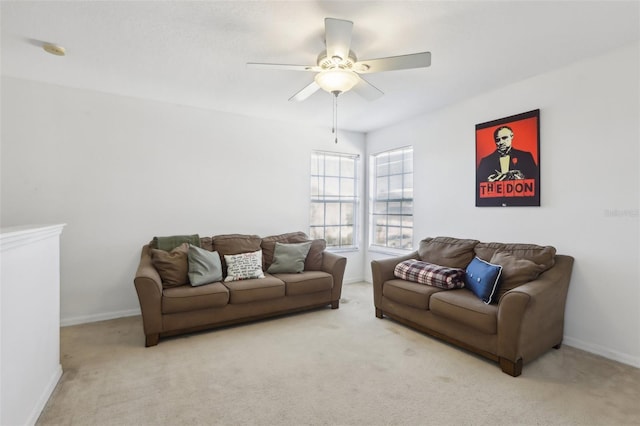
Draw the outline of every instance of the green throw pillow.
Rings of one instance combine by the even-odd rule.
[[[214,251],[213,252],[197,247],[193,245],[189,245],[188,254],[188,274],[189,280],[192,286],[197,286],[215,282],[222,281],[222,269],[221,260],[218,252]]]
[[[301,243],[291,243],[289,244],[276,242],[274,251],[273,262],[266,272],[271,273],[301,273],[304,269],[305,261],[311,246],[312,241]]]
[[[152,241],[152,247],[161,250],[170,251],[184,243],[192,244],[200,248],[200,239],[198,234],[194,234],[192,235],[180,235],[170,236],[154,237]]]

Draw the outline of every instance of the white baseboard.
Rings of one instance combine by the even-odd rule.
[[[57,368],[52,375],[50,379],[42,393],[36,402],[30,415],[25,424],[31,426],[35,425],[40,415],[41,414],[63,373],[62,368],[59,363]]]
[[[101,321],[125,317],[140,315],[141,313],[140,308],[134,309],[97,314],[82,316],[62,318],[60,322],[61,327],[76,325],[81,324]]]
[[[564,336],[563,340],[563,344],[597,355],[601,356],[605,358],[636,367],[636,368],[640,368],[640,358],[624,353],[612,350],[603,346],[587,342],[567,336]]]

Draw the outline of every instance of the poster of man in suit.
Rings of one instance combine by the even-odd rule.
[[[540,206],[540,196],[539,109],[528,112],[476,125],[476,206],[480,207],[491,206]]]

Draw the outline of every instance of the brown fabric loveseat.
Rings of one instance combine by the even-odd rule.
[[[476,240],[444,237],[422,239],[418,250],[405,256],[371,261],[375,311],[377,318],[388,317],[413,328],[498,362],[503,372],[515,377],[521,374],[523,364],[530,362],[550,349],[560,347],[563,337],[565,303],[574,260],[571,256],[557,255],[554,247],[525,244],[483,243]],[[398,278],[400,268],[395,267],[403,262],[411,264],[410,258],[431,264],[464,269],[466,279],[470,279],[468,266],[472,261],[501,266],[501,271],[492,303],[486,303],[467,287],[448,289]]]
[[[141,308],[146,346],[158,345],[158,338],[260,319],[273,316],[330,305],[334,310],[339,307],[346,258],[327,251],[325,240],[310,240],[302,231],[261,238],[256,235],[232,234],[200,238],[196,235],[204,254],[218,252],[222,268],[222,279],[193,285],[186,279],[192,257],[187,250],[197,250],[187,244],[182,244],[171,250],[164,251],[154,247],[156,239],[142,248],[141,259],[135,275],[134,282]],[[304,259],[304,270],[299,273],[272,273],[266,272],[275,261],[276,244],[293,245],[310,241],[308,253]],[[226,281],[228,269],[224,255],[239,255],[244,253],[261,253],[264,278],[256,278]]]

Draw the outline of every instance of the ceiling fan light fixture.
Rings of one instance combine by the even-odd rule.
[[[359,79],[358,75],[352,71],[339,68],[330,69],[322,71],[315,76],[315,82],[324,90],[330,93],[338,92],[339,93],[343,93],[349,91],[358,83]]]

